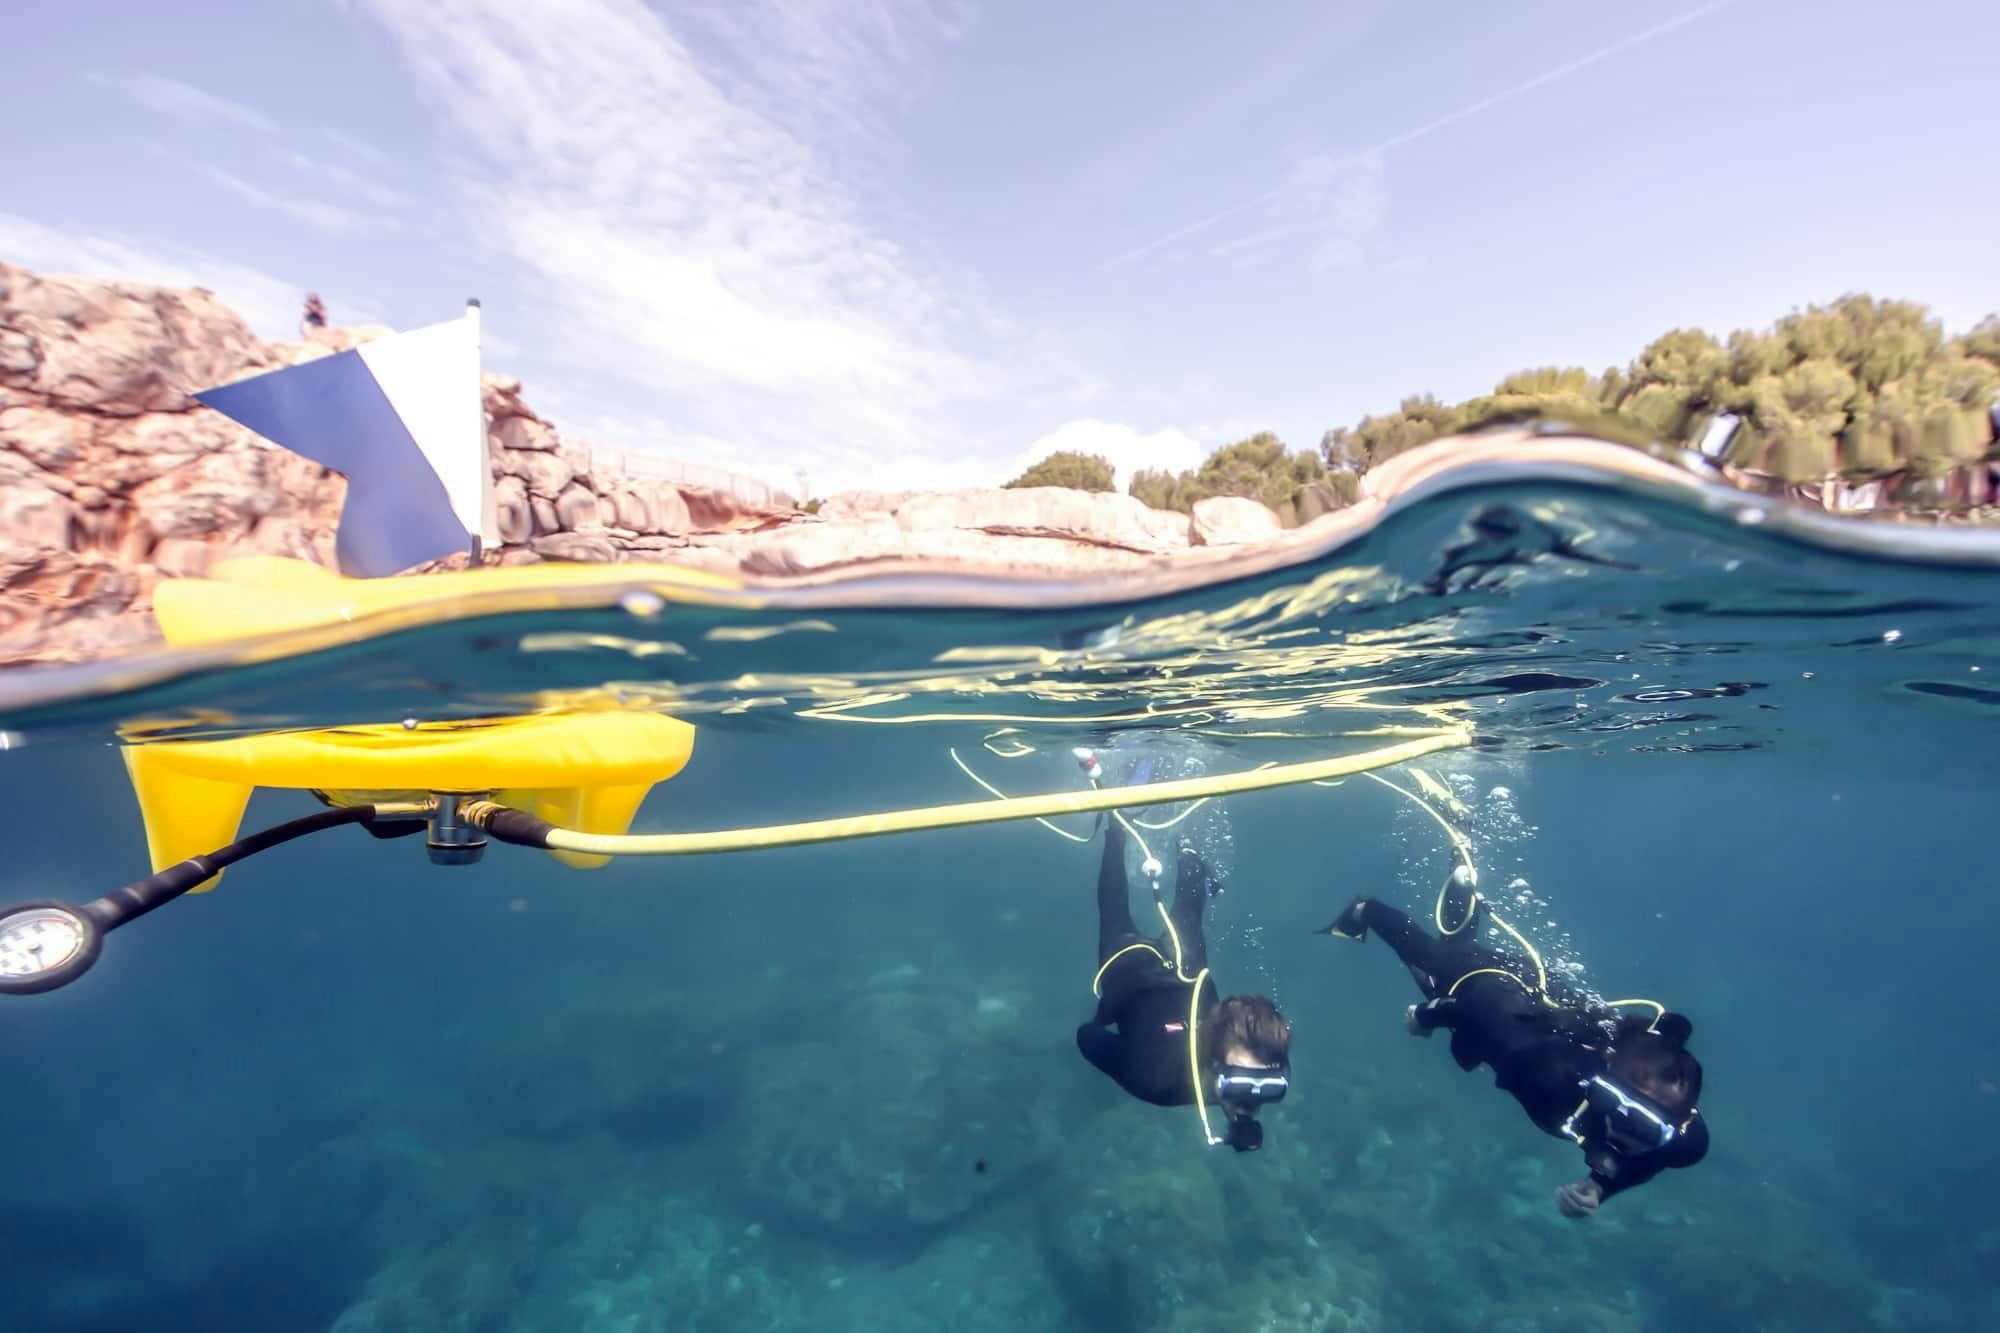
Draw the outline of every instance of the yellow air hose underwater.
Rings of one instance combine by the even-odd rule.
[[[904,833],[1164,804],[1257,791],[1361,773],[1471,744],[1470,730],[1458,728],[1351,755],[1154,784],[1064,792],[891,811],[770,826],[704,832],[639,835],[591,834],[559,827],[492,801],[466,801],[460,815],[498,840],[557,851],[610,856],[669,856],[777,848]]]

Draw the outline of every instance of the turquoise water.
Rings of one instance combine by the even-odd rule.
[[[0,782],[15,818],[8,896],[88,899],[142,873],[146,847],[114,744],[118,727],[182,737],[282,726],[492,715],[598,686],[697,722],[695,760],[646,802],[637,829],[708,829],[978,798],[951,754],[1008,794],[1077,787],[1069,746],[1154,755],[1164,775],[1220,772],[1370,748],[1382,729],[1469,725],[1477,743],[1384,774],[1449,790],[1488,892],[1557,964],[1604,994],[1657,996],[1694,1019],[1710,1155],[1568,1222],[1552,1191],[1582,1172],[1576,1151],[1537,1133],[1507,1097],[1401,1027],[1413,990],[1386,950],[1313,935],[1356,892],[1422,909],[1450,862],[1445,834],[1413,803],[1367,779],[1227,798],[1150,837],[1197,841],[1228,880],[1210,916],[1211,962],[1225,992],[1270,992],[1294,1024],[1294,1084],[1259,1155],[1203,1150],[1193,1112],[1132,1102],[1076,1055],[1072,1032],[1091,1012],[1096,848],[1025,823],[727,856],[622,861],[585,873],[497,844],[475,868],[431,867],[418,846],[337,830],[274,850],[109,939],[97,969],[64,991],[0,1002],[8,1066],[0,1327],[67,1330],[1292,1329],[2000,1329],[2000,1049],[1991,1036],[1990,964],[2000,925],[1989,838],[2000,683],[2000,551],[1980,536],[1858,554],[1658,495],[1547,480],[1443,491],[1408,505],[1366,539],[1297,567],[1135,603],[866,609],[847,593],[765,610],[626,607],[492,615],[254,664],[15,680],[4,700]],[[883,603],[965,598],[967,586],[881,581],[860,590]],[[310,811],[302,793],[260,792],[246,828]]]

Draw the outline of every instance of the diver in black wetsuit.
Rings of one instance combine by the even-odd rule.
[[[1157,862],[1148,862],[1156,907],[1167,922],[1164,936],[1148,940],[1139,934],[1130,910],[1125,864],[1126,835],[1118,819],[1108,822],[1098,884],[1099,966],[1093,988],[1100,998],[1094,1017],[1076,1030],[1080,1053],[1134,1097],[1161,1106],[1197,1105],[1208,1144],[1226,1142],[1241,1153],[1262,1147],[1262,1127],[1255,1118],[1260,1105],[1281,1099],[1288,1088],[1289,1026],[1268,998],[1233,996],[1220,1002],[1206,968],[1203,915],[1208,901],[1221,887],[1205,860],[1193,848],[1181,847],[1172,912],[1159,906]],[[1227,1133],[1219,1139],[1210,1130],[1205,1107],[1218,1102],[1227,1116]]]
[[[1479,933],[1495,919],[1462,867],[1440,893],[1437,919],[1443,938],[1433,936],[1402,912],[1369,898],[1351,904],[1325,932],[1361,941],[1371,930],[1380,935],[1408,968],[1426,999],[1405,1012],[1410,1033],[1427,1038],[1440,1026],[1452,1031],[1451,1052],[1464,1071],[1490,1064],[1497,1086],[1511,1094],[1542,1131],[1579,1144],[1590,1174],[1558,1188],[1556,1203],[1565,1217],[1588,1217],[1604,1199],[1647,1182],[1665,1168],[1693,1166],[1707,1154],[1708,1134],[1697,1107],[1702,1081],[1701,1064],[1684,1048],[1693,1026],[1686,1017],[1660,1009],[1656,1020],[1620,1016],[1560,987],[1552,992],[1537,957],[1528,965],[1477,945]]]

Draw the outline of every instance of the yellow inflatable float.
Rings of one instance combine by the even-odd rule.
[[[694,727],[658,713],[606,710],[274,733],[238,739],[128,744],[122,753],[138,801],[154,871],[230,842],[236,836],[251,793],[259,787],[310,790],[337,805],[368,801],[421,800],[431,793],[477,793],[560,826],[600,835],[624,834],[651,787],[680,773],[692,753]],[[155,610],[163,635],[172,646],[204,645],[417,608],[434,617],[460,600],[495,591],[570,589],[605,584],[605,571],[592,566],[534,566],[376,580],[349,579],[307,562],[261,557],[221,562],[209,578],[166,581],[155,592]],[[729,581],[665,567],[653,583],[663,591],[696,596]],[[557,860],[580,869],[600,866],[607,856],[552,850]]]

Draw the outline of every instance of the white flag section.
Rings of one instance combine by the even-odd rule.
[[[444,486],[456,518],[486,545],[499,544],[491,465],[488,456],[480,379],[479,307],[469,307],[464,318],[372,341],[356,349],[410,436]]]
[[[349,484],[336,538],[336,554],[342,573],[371,577],[389,575],[436,558],[499,543],[480,382],[479,311],[474,303],[464,318],[375,340],[358,348],[197,394],[197,399],[291,451],[345,474]]]

